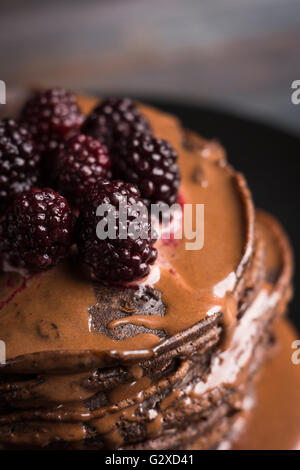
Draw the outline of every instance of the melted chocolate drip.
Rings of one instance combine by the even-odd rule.
[[[162,300],[162,295],[160,291],[148,286],[140,286],[136,289],[132,288],[121,288],[96,285],[95,289],[97,304],[90,308],[91,321],[93,330],[119,341],[135,336],[142,333],[153,333],[161,338],[166,337],[166,333],[162,330],[150,329],[141,325],[130,324],[130,316],[135,315],[149,315],[164,316],[166,312],[166,308]],[[128,317],[128,323],[124,325],[111,328],[109,325],[112,320],[118,319]]]

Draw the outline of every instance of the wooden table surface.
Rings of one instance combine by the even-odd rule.
[[[37,0],[13,1],[0,0],[0,79],[5,80],[9,92],[8,97],[21,87],[41,85],[50,86],[58,84],[75,89],[90,91],[96,90],[104,94],[119,94],[155,96],[198,103],[207,103],[224,107],[272,121],[299,132],[300,107],[291,104],[291,82],[300,78],[300,0],[108,0],[104,1],[88,0],[84,1],[72,0],[41,2]]]

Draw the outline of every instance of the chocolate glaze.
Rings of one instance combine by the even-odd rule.
[[[274,319],[283,315],[289,299],[292,259],[288,242],[282,230],[270,216],[260,212],[255,216],[250,194],[244,179],[227,164],[224,151],[216,141],[208,142],[188,131],[184,132],[175,118],[147,107],[140,107],[150,120],[157,136],[170,140],[178,152],[182,176],[181,199],[188,203],[205,203],[205,245],[201,251],[185,251],[186,240],[158,241],[158,260],[148,278],[134,288],[126,290],[95,285],[84,278],[74,252],[66,262],[47,272],[26,280],[20,276],[5,274],[0,281],[0,338],[7,342],[8,363],[0,367],[0,441],[9,446],[80,448],[186,448],[197,438],[199,448],[215,448],[244,411],[243,401],[271,343]],[[85,98],[80,101],[86,113],[95,103],[93,99]]]
[[[179,162],[182,174],[181,197],[188,203],[204,203],[207,209],[205,215],[205,244],[203,249],[198,251],[187,251],[185,247],[186,239],[176,240],[172,244],[162,240],[158,242],[159,259],[150,276],[143,284],[154,284],[155,289],[162,292],[162,301],[167,306],[166,315],[125,315],[111,326],[130,323],[144,327],[144,333],[133,336],[123,335],[122,341],[114,341],[114,334],[108,335],[93,328],[94,322],[90,318],[89,309],[93,310],[97,300],[93,286],[81,277],[80,268],[73,260],[27,281],[26,288],[16,296],[15,302],[8,302],[1,311],[1,336],[6,343],[8,358],[40,351],[88,349],[103,350],[120,350],[148,348],[157,343],[161,335],[145,332],[150,330],[163,331],[170,336],[192,326],[212,311],[222,311],[226,315],[228,297],[232,301],[231,296],[252,254],[254,225],[254,213],[250,195],[242,175],[236,173],[218,157],[219,147],[215,142],[213,146],[201,141],[201,152],[187,150],[184,144],[183,133],[177,120],[165,114],[143,107],[142,110],[150,120],[157,136],[170,140],[179,153]],[[57,329],[57,334],[46,338],[40,335],[40,322],[46,320]],[[206,177],[207,186],[193,182],[189,174],[200,165]],[[95,104],[92,99],[89,103],[83,102],[85,110]],[[13,290],[6,297],[13,295]]]

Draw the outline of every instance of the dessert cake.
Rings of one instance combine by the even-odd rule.
[[[194,449],[241,448],[263,445],[272,447],[272,436],[263,444],[254,439],[249,444],[245,435],[248,426],[252,433],[262,412],[253,412],[260,404],[264,376],[272,365],[279,363],[278,354],[272,355],[283,341],[282,336],[294,338],[284,317],[291,294],[292,256],[289,242],[279,223],[269,214],[255,209],[244,177],[228,164],[224,149],[215,141],[208,141],[183,128],[176,118],[147,106],[139,105],[139,111],[145,119],[140,122],[139,132],[153,132],[156,138],[168,140],[177,153],[180,172],[179,201],[183,204],[205,204],[204,247],[198,250],[186,250],[187,239],[159,239],[155,244],[157,258],[148,263],[149,273],[129,284],[120,284],[87,276],[74,247],[53,266],[29,276],[20,269],[4,271],[0,278],[0,339],[6,343],[6,363],[0,366],[0,445],[10,449]],[[79,97],[78,101],[83,113],[87,116],[98,103],[94,98]],[[113,167],[123,149],[114,147],[102,130],[109,151],[104,159],[111,153]],[[92,113],[83,126],[84,132],[97,138]],[[42,153],[45,149],[45,140],[40,139],[37,148]],[[299,413],[286,411],[285,415],[299,420]],[[64,188],[68,194],[74,189],[64,180]],[[82,124],[82,119],[75,113],[74,123]],[[115,280],[108,265],[107,278]],[[274,400],[274,415],[281,418]],[[179,185],[179,178],[174,167],[174,180]],[[22,115],[30,119],[30,112]]]

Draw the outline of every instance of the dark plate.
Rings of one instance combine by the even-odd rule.
[[[300,218],[298,205],[300,198],[300,183],[297,170],[300,157],[300,138],[280,129],[223,111],[204,107],[178,104],[157,99],[148,99],[140,99],[178,116],[185,126],[208,138],[218,138],[227,150],[229,162],[237,169],[245,174],[253,195],[256,206],[263,208],[277,216],[289,235],[294,249],[296,266],[300,266],[300,250],[298,246],[299,240]],[[290,307],[290,316],[300,331],[300,316],[298,312],[300,305],[300,299],[296,292],[300,290],[300,275],[296,272],[294,278],[294,298]]]

